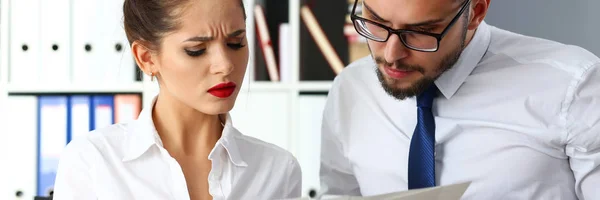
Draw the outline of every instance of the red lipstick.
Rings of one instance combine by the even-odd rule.
[[[226,98],[232,95],[236,88],[236,84],[232,82],[226,82],[215,85],[207,91],[214,96],[221,98]]]

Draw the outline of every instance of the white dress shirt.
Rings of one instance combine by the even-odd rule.
[[[534,200],[596,200],[600,198],[600,58],[581,48],[509,32],[484,23],[479,26],[473,39],[468,45],[453,68],[445,73],[435,82],[441,93],[434,101],[433,110],[436,126],[436,185],[445,185],[472,181],[462,199],[507,200],[511,199]],[[370,56],[349,65],[334,81],[323,116],[321,179],[323,188],[328,187],[329,194],[373,195],[407,190],[407,171],[410,140],[417,122],[417,111],[415,97],[401,101],[393,98],[384,92],[375,73],[376,65]]]
[[[118,124],[92,132],[69,143],[63,153],[60,161],[55,184],[54,200],[85,200],[89,199],[114,200],[186,200],[190,199],[185,178],[180,166],[164,147],[152,121],[151,107],[143,110],[138,119],[129,123]],[[287,151],[274,145],[242,134],[232,126],[231,116],[227,116],[226,123],[221,137],[208,157],[212,162],[212,168],[208,180],[210,193],[215,200],[229,199],[233,200],[258,199],[264,200],[301,197],[302,178],[300,166],[295,157]]]

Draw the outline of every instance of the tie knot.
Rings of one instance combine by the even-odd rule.
[[[437,88],[435,84],[433,82],[430,87],[427,88],[427,89],[417,96],[417,106],[420,107],[426,107],[431,108],[433,103],[433,100],[437,94]]]

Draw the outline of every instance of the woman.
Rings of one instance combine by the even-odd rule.
[[[227,113],[232,109],[244,77],[249,55],[245,33],[245,17],[243,5],[240,0],[125,0],[123,9],[125,30],[135,59],[141,70],[159,81],[160,93],[154,98],[152,106],[144,109],[137,120],[96,130],[82,138],[74,139],[65,149],[59,165],[53,199],[66,200],[104,199],[108,200],[159,199],[192,199],[196,200],[213,199],[257,200],[295,198],[301,196],[301,172],[298,162],[290,153],[273,145],[241,134],[232,125],[232,120]]]

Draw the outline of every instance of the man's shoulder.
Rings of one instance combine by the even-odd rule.
[[[576,45],[567,44],[544,38],[526,35],[513,32],[494,27],[492,33],[492,41],[487,52],[489,53],[483,61],[496,60],[497,56],[507,57],[514,61],[518,64],[528,66],[537,66],[542,65],[549,67],[546,69],[564,71],[572,75],[576,73],[600,62],[600,58],[588,50]]]

